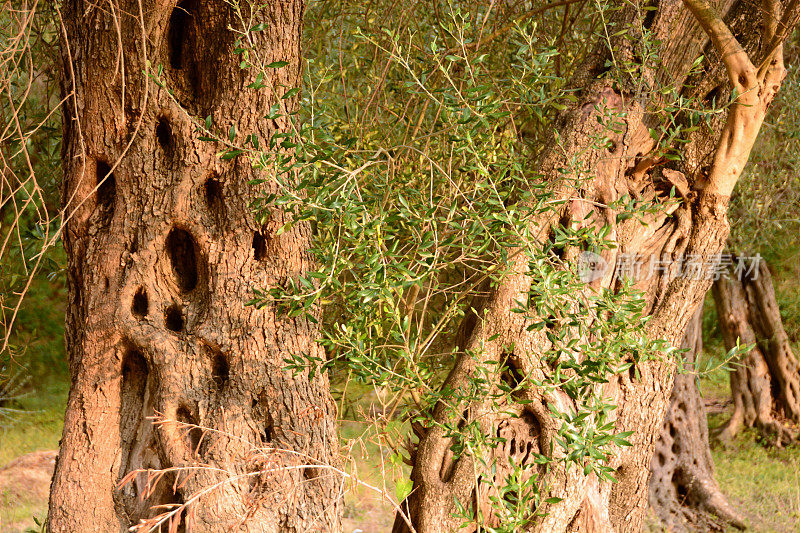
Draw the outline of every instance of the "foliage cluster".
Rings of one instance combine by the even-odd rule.
[[[0,405],[16,399],[26,378],[22,366],[27,361],[24,357],[31,331],[29,317],[22,303],[29,290],[41,277],[48,276],[52,279],[61,271],[58,235],[60,224],[58,193],[61,137],[58,80],[53,74],[57,70],[57,29],[54,5],[47,3],[27,3],[4,1],[0,10],[0,143]],[[0,426],[7,422],[0,407]],[[21,331],[15,331],[14,325],[21,322]],[[63,361],[55,365],[63,368]]]
[[[382,408],[364,430],[394,449],[396,462],[414,449],[391,419],[409,420],[414,426],[431,426],[433,406],[446,405],[456,413],[466,404],[491,398],[500,413],[509,405],[525,403],[523,391],[529,388],[566,393],[574,407],[551,413],[560,420],[556,450],[543,450],[527,465],[512,465],[513,473],[498,486],[486,487],[502,530],[515,531],[533,519],[538,500],[546,491],[541,473],[557,461],[614,480],[605,461],[610,447],[628,445],[627,434],[615,431],[612,405],[599,391],[612,375],[630,370],[635,363],[670,351],[640,334],[646,320],[641,297],[627,284],[616,290],[588,291],[578,261],[565,256],[565,249],[599,252],[612,245],[608,225],[561,223],[546,240],[538,221],[558,216],[567,200],[553,196],[554,183],[536,171],[537,152],[561,139],[553,135],[553,119],[576,98],[568,79],[578,71],[579,44],[596,39],[612,47],[611,33],[642,42],[642,61],[658,60],[640,26],[615,28],[614,13],[621,7],[602,2],[587,5],[574,17],[519,20],[519,14],[492,12],[493,6],[439,2],[435,10],[413,2],[400,12],[381,2],[368,5],[319,2],[310,10],[304,91],[297,112],[282,103],[296,95],[286,89],[266,118],[291,117],[295,131],[274,136],[262,146],[251,136],[221,157],[246,156],[265,173],[268,193],[254,203],[263,223],[278,209],[293,214],[288,224],[311,223],[317,269],[278,286],[256,289],[252,305],[278,304],[290,317],[323,307],[322,339],[327,359],[317,361],[303,353],[291,354],[286,364],[297,371],[330,371],[345,406],[350,382],[375,387]],[[551,347],[536,356],[551,369],[545,381],[519,374],[511,360],[493,361],[471,352],[477,369],[468,386],[455,389],[442,385],[461,347],[463,323],[481,314],[481,302],[510,272],[516,258],[522,255],[534,285],[515,311],[529,319],[529,329],[543,331]],[[453,454],[467,453],[494,472],[487,450],[504,442],[457,415],[444,429],[453,439]],[[257,28],[243,27],[237,44],[258,90],[280,64],[264,65],[248,42]],[[562,171],[562,181],[577,192],[594,173],[575,156]],[[605,127],[588,149],[602,151],[625,117],[609,111],[599,119]],[[691,130],[682,123],[669,121],[651,134],[667,148]],[[642,63],[622,60],[607,66],[622,84],[635,77]],[[692,103],[665,87],[665,116],[673,117]],[[613,206],[623,218],[643,216],[643,208],[627,196]],[[486,518],[467,504],[462,509],[466,521]],[[398,497],[403,498],[411,486],[401,482]],[[653,90],[639,83],[638,91]]]

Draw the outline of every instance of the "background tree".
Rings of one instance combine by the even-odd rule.
[[[263,173],[232,157],[231,149],[203,137],[264,144],[289,129],[287,120],[265,118],[273,105],[290,111],[298,104],[294,89],[300,81],[300,38],[304,2],[291,0],[263,3],[194,0],[162,2],[124,0],[102,3],[73,0],[63,2],[64,186],[64,244],[68,259],[69,302],[66,334],[72,380],[60,452],[52,486],[48,527],[54,531],[84,531],[88,523],[95,530],[120,531],[166,511],[144,527],[155,527],[160,521],[191,519],[196,530],[221,531],[240,525],[251,531],[339,529],[335,481],[322,470],[335,462],[338,444],[326,376],[294,375],[284,370],[284,358],[295,353],[317,354],[316,327],[309,318],[279,316],[271,306],[247,307],[253,286],[277,285],[303,273],[311,266],[306,250],[311,229],[304,222],[278,234],[285,220],[281,210],[271,210],[256,221],[249,204],[257,191],[270,190],[269,182],[253,183]],[[240,54],[244,34],[248,53]],[[190,505],[202,495],[203,505]]]
[[[665,422],[655,448],[651,463],[650,496],[650,506],[660,522],[671,531],[724,531],[728,524],[743,529],[745,524],[743,519],[721,491],[714,475],[714,465],[710,450],[707,418],[704,400],[697,387],[697,372],[703,347],[702,304],[689,323],[681,347],[685,352],[685,367],[678,369]]]
[[[764,433],[766,437],[779,445],[793,442],[797,437],[796,425],[800,419],[800,368],[783,325],[770,272],[765,261],[760,261],[756,269],[740,279],[734,276],[722,278],[714,284],[713,291],[725,346],[733,349],[741,344],[752,348],[735,361],[730,376],[733,401],[733,413],[720,432],[719,439],[730,440],[743,427],[754,427]]]
[[[729,440],[743,427],[756,427],[767,440],[780,445],[796,440],[800,413],[797,397],[800,387],[797,362],[784,323],[786,319],[792,320],[792,309],[778,300],[772,272],[777,265],[794,263],[795,255],[790,244],[798,229],[796,217],[798,206],[796,161],[800,140],[792,132],[800,123],[800,115],[793,105],[798,96],[798,74],[793,70],[788,77],[777,108],[773,112],[769,134],[773,142],[756,155],[757,164],[745,177],[745,182],[732,200],[731,215],[734,223],[729,246],[733,254],[754,256],[763,253],[762,264],[743,275],[731,274],[713,285],[720,332],[728,349],[739,343],[754,347],[753,351],[745,354],[733,365],[730,376],[734,407],[732,417],[721,430],[720,439]],[[792,54],[797,52],[796,39],[788,43]],[[761,245],[764,241],[776,243],[774,251]]]
[[[797,97],[797,71],[792,71],[785,80],[765,132],[734,196],[729,213],[732,228],[727,247],[749,252],[749,256],[738,257],[727,253],[717,274],[722,279],[714,283],[714,291],[723,294],[716,304],[731,306],[715,314],[713,306],[708,318],[715,326],[712,335],[722,331],[729,357],[716,365],[731,370],[732,389],[749,391],[746,375],[759,376],[755,381],[771,381],[762,356],[745,354],[734,362],[728,358],[747,343],[730,328],[741,329],[753,340],[756,334],[746,324],[750,316],[757,317],[759,322],[768,323],[774,340],[782,337],[784,354],[775,354],[787,367],[793,359],[771,279],[756,280],[763,268],[769,273],[766,265],[756,265],[755,261],[766,261],[755,253],[766,252],[774,262],[789,261],[794,253],[786,244],[797,228],[792,215],[797,209],[796,176],[792,171],[799,144],[793,132],[797,126],[797,112],[793,105]],[[698,523],[705,523],[704,528],[721,527],[726,521],[741,525],[741,518],[719,492],[713,473],[704,402],[697,386],[697,380],[678,373],[672,395],[671,404],[652,464],[653,474],[650,481],[651,505],[662,522],[673,528],[690,527]],[[761,429],[773,428],[767,439],[780,444],[792,435],[791,427],[773,418],[777,398],[765,402],[758,417],[754,408],[759,402],[742,397],[750,392],[737,392],[733,416],[717,435],[727,440],[732,437],[731,424],[741,427],[746,417],[753,423],[760,419],[764,424]],[[769,387],[778,397],[791,397],[790,387],[796,378],[792,373],[778,370],[785,377]],[[746,295],[743,286],[750,284],[758,286],[753,297],[764,303],[750,309],[749,299],[740,300],[733,297]],[[704,373],[703,365],[692,363],[690,351],[686,358],[693,376]],[[797,45],[795,39],[786,43],[791,55]],[[758,338],[764,346],[773,346],[767,338]],[[727,99],[727,94],[715,94],[716,99]],[[752,368],[746,362],[758,362]],[[694,331],[691,321],[688,332]],[[702,489],[690,492],[691,487]]]

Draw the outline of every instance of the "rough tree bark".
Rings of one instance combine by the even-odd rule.
[[[673,261],[689,256],[711,265],[723,247],[729,231],[726,215],[730,194],[746,162],[767,109],[785,75],[780,44],[795,20],[795,11],[781,15],[781,2],[765,1],[762,6],[736,0],[715,3],[724,20],[702,0],[663,0],[647,4],[655,9],[639,20],[636,5],[621,9],[616,25],[634,30],[641,22],[660,43],[658,68],[643,66],[641,79],[618,85],[603,76],[611,54],[603,48],[589,58],[574,86],[579,89],[579,103],[564,112],[555,125],[562,144],[554,143],[536,160],[535,169],[552,184],[553,198],[565,200],[563,212],[543,215],[533,223],[532,232],[544,247],[556,224],[609,226],[618,248],[604,252],[604,260],[613,265],[618,254]],[[556,460],[561,452],[554,439],[559,423],[550,413],[549,406],[562,413],[574,409],[569,397],[560,391],[545,392],[531,385],[520,394],[520,402],[497,409],[491,400],[433,407],[435,423],[423,429],[412,456],[414,489],[403,505],[418,533],[456,531],[463,523],[455,501],[471,509],[489,510],[487,489],[475,483],[477,477],[501,485],[510,463],[535,465],[533,452],[554,455],[550,470],[539,470],[545,498],[560,498],[540,503],[530,531],[639,531],[646,513],[650,463],[672,390],[674,364],[661,360],[638,363],[634,371],[612,377],[600,394],[614,402],[617,431],[634,431],[632,446],[614,450],[607,463],[615,470],[616,483],[602,481],[574,467],[568,470]],[[467,386],[480,368],[506,361],[531,382],[548,380],[548,366],[540,360],[550,344],[543,330],[528,331],[529,319],[513,311],[532,286],[526,254],[519,254],[511,266],[511,272],[493,291],[483,306],[444,385],[452,391]],[[709,36],[724,68],[724,77],[710,74],[711,92],[731,84],[739,94],[720,130],[700,130],[700,138],[682,164],[657,165],[654,143],[647,130],[661,122],[644,111],[659,104],[657,92],[641,90],[642,85],[685,87],[693,61],[703,52]],[[657,275],[639,281],[650,317],[645,334],[678,347],[687,324],[712,282],[709,277]],[[628,220],[618,223],[611,204],[624,194],[648,204],[674,186],[684,199],[671,213],[661,213],[646,221]],[[479,461],[468,455],[455,456],[450,450],[453,440],[443,426],[457,424],[459,420],[476,423],[484,435],[501,438],[504,442]],[[613,39],[614,59],[636,60],[636,35]],[[563,174],[577,157],[583,176],[593,176],[578,190],[564,184]],[[624,131],[617,134],[598,125],[598,113],[610,112],[624,116]],[[615,288],[620,281],[611,272],[586,289]],[[609,135],[609,150],[592,149],[594,138]],[[574,260],[581,250],[563,250],[564,260]],[[399,515],[394,530],[408,529]],[[479,464],[496,465],[496,471],[483,471]],[[485,520],[494,525],[497,519],[490,515]]]
[[[284,91],[300,84],[300,46],[303,0],[261,2],[261,10],[237,18],[231,3],[214,0],[116,0],[105,2],[67,0],[62,4],[64,91],[70,98],[64,107],[63,198],[67,221],[63,237],[69,260],[66,336],[72,377],[61,448],[52,485],[48,524],[50,531],[123,531],[160,511],[151,506],[180,504],[199,491],[207,491],[197,505],[187,508],[195,531],[292,531],[340,530],[336,480],[321,465],[334,463],[338,447],[333,406],[326,379],[318,374],[312,379],[283,370],[286,355],[301,352],[322,356],[313,323],[279,315],[273,307],[258,309],[246,305],[254,287],[268,287],[307,270],[310,228],[304,224],[278,236],[285,215],[276,210],[264,227],[256,224],[249,204],[258,188],[248,182],[259,176],[246,160],[217,158],[220,144],[201,141],[193,117],[210,117],[219,132],[236,125],[240,138],[253,133],[264,146],[270,135],[288,130],[287,121],[262,119]],[[289,64],[275,69],[267,88],[248,89],[256,74],[238,67],[242,57],[234,54],[234,26],[264,24],[264,30],[252,33],[252,44],[266,63],[285,61]],[[121,479],[137,469],[168,470],[154,488],[144,473],[119,487]],[[159,65],[175,99],[145,77]],[[148,419],[156,413],[184,424],[196,424],[211,431]],[[284,101],[292,108],[296,97]]]
[[[798,437],[797,425],[800,421],[800,366],[792,350],[788,336],[783,327],[770,273],[766,261],[760,260],[756,271],[751,275],[735,276],[720,279],[713,284],[713,292],[724,342],[728,350],[736,347],[737,339],[742,346],[755,345],[752,350],[740,356],[730,374],[730,382],[734,408],[732,416],[722,428],[719,437],[721,441],[730,440],[743,427],[754,427],[770,437],[778,446],[793,441]]]
[[[714,466],[710,451],[706,411],[704,403],[696,384],[696,375],[692,371],[702,351],[702,304],[687,327],[681,346],[685,351],[686,368],[684,372],[676,373],[668,411],[651,463],[651,476],[649,486],[649,499],[651,508],[656,516],[669,531],[725,531],[727,524],[744,529],[744,521],[731,505],[721,491],[714,477]]]

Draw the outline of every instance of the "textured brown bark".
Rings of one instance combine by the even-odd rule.
[[[719,437],[723,441],[731,439],[743,427],[755,427],[779,445],[798,439],[797,425],[800,421],[800,366],[793,352],[787,335],[783,327],[770,273],[766,261],[760,260],[755,275],[724,277],[714,283],[713,291],[724,341],[728,349],[735,347],[738,339],[741,345],[755,345],[752,350],[740,356],[730,374],[730,379],[734,413],[721,430]]]
[[[322,357],[314,325],[304,319],[283,317],[271,306],[261,309],[246,305],[254,288],[270,287],[309,269],[309,227],[304,224],[278,236],[285,214],[274,209],[263,226],[256,223],[249,204],[261,187],[249,183],[261,175],[244,159],[224,160],[216,156],[221,144],[201,141],[193,117],[210,117],[219,132],[235,124],[240,138],[253,133],[264,147],[269,136],[288,129],[286,121],[262,119],[282,93],[300,83],[300,46],[303,0],[266,1],[250,23],[265,23],[265,30],[252,34],[253,46],[265,62],[288,61],[288,66],[271,70],[268,89],[247,89],[257,72],[240,69],[231,27],[242,27],[229,3],[214,0],[93,2],[68,0],[63,3],[64,94],[73,95],[64,108],[64,205],[68,218],[63,238],[69,259],[69,298],[66,333],[72,379],[60,452],[52,486],[48,524],[51,532],[122,531],[159,512],[151,506],[185,503],[199,491],[208,491],[183,514],[194,517],[181,527],[195,531],[279,531],[340,530],[337,483],[323,465],[335,464],[338,444],[327,379],[283,371],[285,356],[300,352]],[[150,492],[144,474],[119,487],[122,478],[138,469],[169,470]],[[154,72],[159,64],[177,102],[141,72]],[[188,425],[152,423],[156,413]],[[291,110],[297,98],[284,100]]]
[[[649,486],[650,507],[666,529],[670,531],[725,531],[728,524],[744,529],[744,521],[727,500],[714,478],[714,465],[710,450],[706,410],[696,382],[695,365],[702,351],[702,306],[689,323],[681,347],[685,352],[685,369],[676,373],[668,411],[651,463],[651,476]]]
[[[573,85],[580,90],[578,104],[563,113],[556,124],[561,145],[554,143],[536,159],[535,168],[551,184],[554,198],[565,200],[562,212],[541,216],[531,225],[540,245],[545,246],[554,225],[609,225],[618,247],[603,254],[608,264],[615,264],[618,253],[675,262],[682,257],[693,257],[705,264],[713,264],[729,233],[726,215],[729,195],[746,161],[767,108],[784,74],[780,47],[775,56],[770,55],[774,26],[762,23],[761,8],[749,2],[728,1],[716,3],[738,38],[700,2],[682,2],[662,0],[644,22],[661,45],[658,69],[643,68],[643,79],[620,85],[603,78],[605,62],[611,58],[603,47],[588,60]],[[616,406],[616,431],[633,431],[632,446],[613,450],[608,463],[615,471],[617,483],[603,482],[573,466],[569,471],[558,461],[560,450],[553,440],[560,422],[549,414],[549,406],[563,413],[573,409],[572,401],[563,391],[546,392],[532,386],[519,393],[521,402],[496,407],[493,400],[447,405],[440,401],[433,410],[434,425],[422,431],[412,455],[414,490],[403,505],[418,532],[456,531],[463,523],[455,503],[490,513],[488,485],[502,484],[509,460],[535,468],[532,452],[553,453],[550,471],[538,470],[546,498],[559,497],[558,503],[541,503],[536,511],[542,515],[527,526],[529,531],[639,531],[648,507],[648,483],[650,463],[672,390],[674,365],[662,360],[638,363],[634,372],[613,376],[600,393]],[[513,311],[533,286],[525,254],[518,254],[508,274],[487,299],[445,383],[450,390],[468,386],[480,367],[507,361],[532,382],[548,380],[548,368],[539,357],[550,347],[544,330],[528,331],[529,319]],[[648,105],[659,106],[658,94],[641,90],[640,82],[684,87],[692,62],[703,52],[713,55],[706,35],[710,35],[724,69],[706,76],[711,89],[733,85],[740,96],[723,125],[694,134],[683,163],[659,168],[651,156],[655,146],[646,129],[659,121],[644,112]],[[646,299],[646,312],[651,315],[645,334],[678,347],[688,322],[712,283],[708,276],[669,277],[660,275],[636,280]],[[479,462],[467,454],[455,457],[450,448],[454,441],[439,424],[457,424],[459,420],[477,423],[484,435],[506,439]],[[646,203],[662,197],[674,186],[683,198],[682,205],[645,221],[616,222],[616,211],[607,207],[624,194]],[[617,112],[624,116],[624,131],[616,135],[598,124],[598,113]],[[564,182],[564,169],[569,170],[574,157],[580,161],[582,175],[593,177],[578,187]],[[635,36],[612,41],[616,57],[636,58]],[[613,271],[585,290],[618,287]],[[621,10],[616,27],[624,27],[639,16],[633,8]],[[606,134],[609,138],[608,150],[595,149],[594,140]],[[566,249],[561,257],[573,262],[581,250]],[[395,532],[409,529],[398,516]],[[498,524],[499,518],[490,514],[485,519],[488,525]],[[764,69],[757,69],[747,57],[758,63],[767,56]],[[497,466],[485,472],[480,464]],[[777,19],[774,11],[763,20]],[[475,478],[489,481],[476,486]]]

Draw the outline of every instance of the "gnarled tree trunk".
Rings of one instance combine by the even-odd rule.
[[[777,91],[784,74],[780,44],[784,29],[794,23],[794,12],[781,19],[781,2],[764,2],[763,10],[751,2],[727,1],[716,3],[724,21],[703,0],[661,1],[646,4],[655,9],[644,17],[643,5],[627,5],[619,11],[615,29],[645,27],[660,44],[658,68],[641,66],[642,79],[626,84],[604,77],[607,61],[638,57],[636,34],[612,39],[613,54],[603,47],[588,60],[574,84],[579,101],[557,120],[558,139],[536,161],[535,168],[551,186],[554,200],[564,201],[561,212],[542,214],[530,227],[543,248],[557,225],[609,227],[618,247],[603,252],[603,259],[613,266],[622,254],[677,263],[686,256],[712,266],[728,235],[726,213],[730,194],[746,162],[768,106]],[[577,467],[566,468],[556,437],[561,423],[549,408],[562,413],[577,410],[568,394],[535,386],[553,377],[543,357],[551,345],[545,330],[527,328],[535,318],[513,311],[529,296],[533,283],[526,253],[513,259],[510,272],[494,289],[481,310],[443,387],[452,390],[467,388],[483,369],[507,362],[528,381],[517,402],[498,406],[492,393],[486,401],[438,402],[412,456],[414,489],[403,506],[416,530],[423,533],[456,531],[465,521],[461,506],[490,525],[499,525],[490,503],[492,485],[502,485],[511,464],[527,466],[539,475],[539,486],[545,488],[533,519],[524,527],[530,531],[639,531],[646,513],[650,463],[672,390],[674,365],[666,360],[637,362],[633,371],[611,376],[599,395],[613,403],[616,431],[633,431],[630,447],[613,448],[608,461],[618,483],[603,481]],[[643,91],[637,82],[683,87],[689,78],[693,61],[703,52],[709,36],[724,68],[706,77],[709,93],[733,85],[738,96],[722,126],[694,134],[683,163],[657,167],[657,148],[647,129],[661,123],[645,111],[659,105],[658,91]],[[645,296],[645,312],[651,316],[644,334],[678,347],[688,322],[710,286],[710,276],[677,276],[660,273],[635,280]],[[614,202],[623,196],[655,203],[674,187],[684,199],[680,206],[654,215],[652,219],[617,221]],[[480,458],[452,453],[453,438],[447,427],[474,423],[483,435],[502,443]],[[619,289],[621,277],[609,272],[586,288],[587,295],[600,288]],[[613,132],[598,123],[609,114],[623,117],[622,132]],[[578,187],[568,183],[577,159],[582,177],[591,176]],[[537,468],[537,453],[551,457],[549,470]],[[581,251],[568,249],[561,254],[566,261],[575,260]],[[609,138],[608,149],[597,149],[595,142],[604,135]],[[406,529],[404,518],[397,517],[395,531]],[[506,376],[498,372],[493,383],[496,388]]]
[[[714,466],[709,446],[708,429],[705,405],[697,387],[696,375],[693,371],[703,347],[701,306],[689,323],[681,347],[685,351],[685,369],[676,373],[667,416],[651,462],[650,495],[650,506],[656,516],[669,531],[724,531],[728,524],[744,529],[744,521],[727,500],[714,478]]]
[[[762,258],[752,273],[723,277],[714,283],[713,292],[725,345],[730,350],[738,344],[745,346],[753,345],[753,349],[741,355],[733,364],[730,380],[734,411],[730,419],[723,427],[718,438],[729,441],[742,427],[754,427],[768,435],[779,445],[796,440],[798,436],[797,425],[800,421],[800,366],[793,352],[782,322],[769,269]]]
[[[274,210],[264,226],[256,223],[249,204],[259,188],[249,182],[260,176],[247,160],[218,158],[221,144],[201,141],[194,117],[210,117],[214,130],[256,136],[264,147],[270,136],[289,129],[287,121],[262,118],[283,93],[300,83],[300,46],[303,0],[267,1],[251,14],[243,2],[241,19],[231,3],[214,0],[116,0],[105,2],[66,0],[63,4],[64,92],[71,97],[64,106],[64,241],[69,260],[69,299],[66,334],[72,378],[61,448],[52,485],[48,524],[51,532],[126,531],[141,520],[177,506],[196,531],[298,531],[339,529],[337,482],[323,467],[336,461],[338,444],[327,379],[284,371],[284,358],[299,351],[322,357],[314,325],[302,318],[286,318],[270,306],[260,309],[246,305],[254,288],[270,287],[307,270],[310,228],[303,224],[279,235],[285,214]],[[250,89],[257,72],[239,67],[243,57],[234,53],[235,29],[244,24],[264,24],[247,38],[264,64],[285,61],[287,65],[267,71],[266,87]],[[157,484],[145,474],[132,475],[139,468],[165,473]],[[175,98],[143,74],[143,70],[160,76]],[[185,509],[179,507],[201,492],[203,497]],[[291,111],[297,100],[283,99]]]

